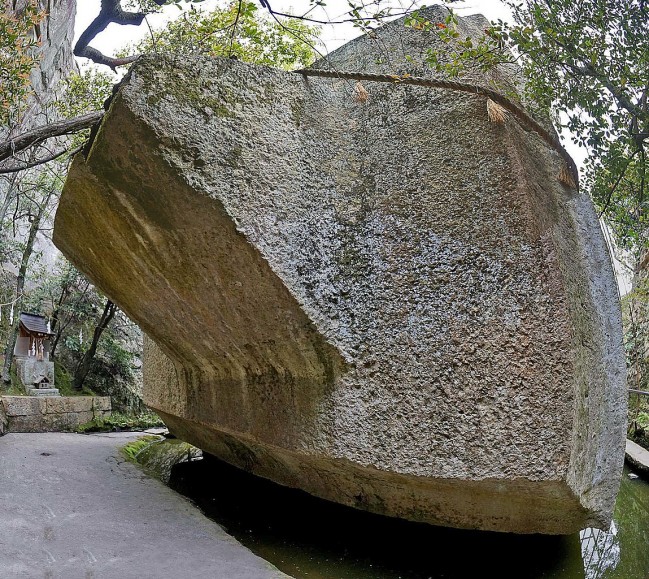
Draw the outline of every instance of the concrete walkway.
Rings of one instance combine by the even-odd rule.
[[[269,578],[286,577],[265,561],[253,554],[202,514],[186,500],[158,481],[148,477],[121,457],[118,448],[141,434],[122,433],[89,435],[48,433],[44,434],[8,434],[0,439],[0,575],[2,579],[15,577],[77,579],[158,579]]]

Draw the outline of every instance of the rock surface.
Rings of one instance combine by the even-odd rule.
[[[140,59],[114,101],[86,159],[78,156],[70,173],[57,215],[54,239],[59,248],[155,340],[145,345],[145,400],[179,437],[249,471],[322,497],[379,513],[437,524],[523,533],[569,533],[585,526],[608,526],[620,478],[624,451],[625,375],[618,296],[608,253],[590,199],[558,183],[559,159],[541,140],[509,119],[505,124],[490,124],[483,96],[417,87],[366,82],[370,100],[359,102],[349,81],[315,79],[230,60],[154,56]],[[433,38],[394,22],[371,37],[354,40],[317,65],[352,71],[423,74],[419,62]],[[469,35],[484,26],[480,16],[461,21],[461,33]],[[515,85],[519,80],[505,69],[498,74]],[[427,17],[442,19],[445,13],[432,9]]]
[[[37,0],[38,8],[47,14],[34,31],[40,42],[37,52],[38,64],[30,73],[30,83],[33,93],[26,109],[21,116],[21,122],[13,130],[13,134],[19,134],[36,126],[44,124],[57,116],[56,110],[51,110],[51,104],[61,89],[60,84],[64,78],[77,69],[73,53],[72,44],[74,37],[74,31],[76,7],[76,0]],[[15,0],[10,4],[6,2],[3,9],[9,18],[22,14],[28,2],[24,0]],[[6,127],[0,127],[0,134],[6,134]]]
[[[28,388],[33,388],[37,382],[41,382],[44,377],[48,381],[46,382],[54,387],[55,381],[55,376],[54,363],[47,360],[39,360],[32,356],[16,356],[14,360],[17,375],[22,385]]]

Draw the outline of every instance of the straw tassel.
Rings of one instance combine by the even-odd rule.
[[[495,102],[491,99],[487,97],[487,109],[488,117],[491,122],[500,124],[504,123],[505,119],[506,111],[503,107]]]
[[[364,103],[368,101],[370,95],[360,81],[356,83],[354,89],[354,93],[353,100],[358,103]]]
[[[568,187],[575,189],[577,188],[577,184],[565,161],[563,161],[558,177],[559,182],[560,182]]]

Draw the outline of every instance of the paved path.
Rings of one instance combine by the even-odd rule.
[[[253,554],[202,514],[185,499],[158,481],[148,477],[120,456],[117,448],[140,435],[126,433],[87,435],[49,433],[45,434],[8,434],[0,439],[0,578],[25,577],[43,579],[213,579],[262,579],[286,577],[268,563]]]

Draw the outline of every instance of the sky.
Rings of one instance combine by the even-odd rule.
[[[140,39],[149,32],[146,25],[138,27],[111,25],[90,44],[108,55],[125,44]],[[509,10],[498,0],[466,0],[454,4],[454,10],[461,15],[481,13],[491,20],[508,19],[510,15]],[[357,35],[359,31],[350,25],[336,25],[323,28],[323,39],[328,50],[332,50]],[[81,0],[77,5],[76,32],[77,38],[96,16],[100,8],[100,0]],[[313,12],[317,17],[333,20],[349,11],[347,0],[327,0],[326,7],[319,13]],[[303,13],[310,2],[305,0],[301,2],[280,0],[273,0],[272,5],[274,10],[284,12]],[[160,26],[165,20],[179,14],[178,8],[170,6],[164,9],[164,13],[149,16],[148,20],[153,28]],[[215,6],[218,0],[206,0],[196,5],[208,8]],[[411,2],[402,0],[404,5],[409,6]]]

